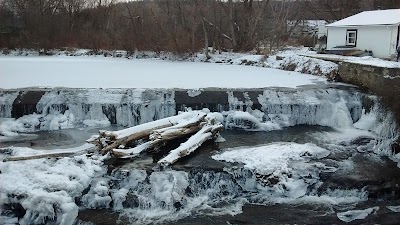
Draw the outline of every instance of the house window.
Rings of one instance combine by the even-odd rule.
[[[357,38],[357,30],[347,30],[346,41],[346,45],[351,46],[356,46]]]

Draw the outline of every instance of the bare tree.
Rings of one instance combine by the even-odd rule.
[[[151,0],[134,1],[104,0],[0,0],[0,32],[6,28],[12,31],[13,38],[5,38],[2,34],[0,44],[7,47],[14,46],[42,49],[65,47],[77,47],[95,49],[124,49],[131,52],[138,50],[169,51],[180,53],[194,53],[212,46],[213,51],[217,50],[232,49],[236,51],[251,51],[263,41],[269,41],[273,47],[283,44],[286,34],[286,20],[299,16],[288,5],[298,1],[256,0]],[[334,15],[337,4],[342,8],[352,8],[343,0],[339,0],[343,5],[337,3],[331,6],[332,0],[314,0],[320,3],[330,3],[323,9],[330,10]],[[317,14],[320,8],[315,7]]]

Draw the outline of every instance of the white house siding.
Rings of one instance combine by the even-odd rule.
[[[373,52],[373,56],[377,57],[386,58],[391,56],[394,52],[396,43],[397,33],[397,26],[352,26],[350,27],[329,27],[328,32],[327,49],[330,50],[337,46],[346,46],[346,31],[349,29],[357,29],[357,37],[356,48],[362,50],[370,50]]]
[[[395,55],[396,53],[396,52],[398,33],[399,26],[393,26],[392,29],[391,39],[390,46],[390,55]]]

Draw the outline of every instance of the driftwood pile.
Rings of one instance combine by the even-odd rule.
[[[206,141],[212,139],[219,137],[219,132],[223,129],[223,125],[211,114],[207,114],[201,111],[191,111],[182,113],[178,115],[143,124],[122,130],[116,131],[100,131],[98,135],[92,137],[88,142],[97,146],[100,153],[104,155],[110,153],[111,156],[117,158],[130,158],[135,157],[146,151],[156,152],[164,145],[171,141],[192,135],[188,140],[181,144],[178,148],[171,150],[169,154],[157,163],[163,166],[174,164],[179,158],[189,155],[193,152]]]
[[[88,143],[75,148],[57,150],[35,150],[27,148],[29,153],[28,154],[11,156],[2,161],[16,161],[46,158],[51,158],[66,157],[98,151],[103,155],[109,154],[113,157],[118,158],[132,158],[137,156],[146,151],[150,151],[157,152],[163,146],[169,142],[193,135],[189,138],[177,148],[170,151],[168,155],[160,160],[158,164],[162,166],[170,165],[174,163],[180,158],[190,154],[208,140],[217,138],[224,126],[217,119],[215,114],[210,114],[200,111],[190,111],[174,116],[143,124],[129,128],[117,131],[100,131],[99,135],[95,135],[87,141]],[[5,151],[12,151],[9,149],[2,149]]]

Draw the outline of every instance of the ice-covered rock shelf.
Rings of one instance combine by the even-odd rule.
[[[16,118],[21,121],[23,127],[28,128],[28,131],[43,130],[54,130],[79,126],[90,126],[115,124],[123,126],[132,126],[148,122],[173,115],[175,115],[175,109],[174,92],[169,90],[117,89],[50,89],[48,90],[10,91],[0,93],[0,117],[5,118],[9,117]],[[42,95],[38,98],[32,98],[31,95],[37,95],[38,91]]]
[[[47,89],[8,91],[0,92],[0,117],[17,119],[3,122],[2,126],[3,136],[7,126],[9,131],[18,132],[31,132],[39,130],[55,130],[83,126],[97,126],[113,124],[121,126],[132,126],[175,115],[180,111],[190,108],[195,109],[207,108],[214,112],[222,112],[226,119],[226,127],[238,127],[247,129],[268,130],[303,124],[336,127],[343,127],[350,126],[359,120],[362,114],[363,95],[355,90],[341,90],[332,88],[324,89],[249,89],[245,90],[231,89],[182,90],[168,89]]]

